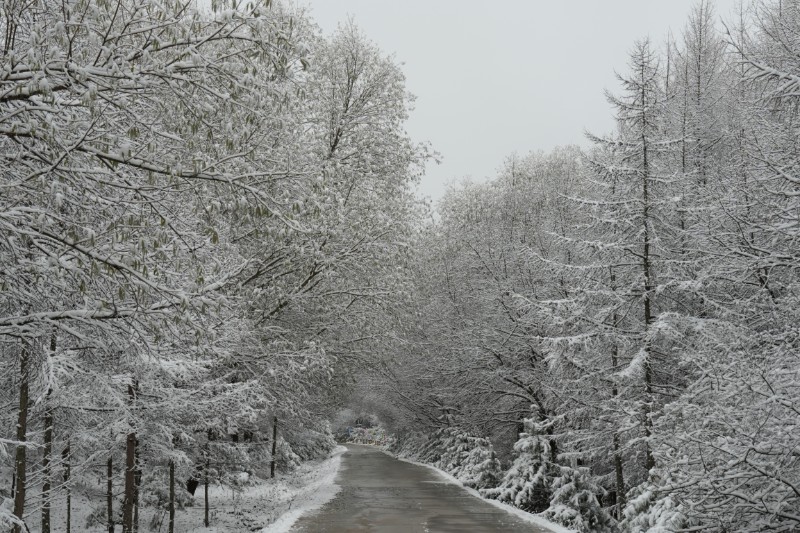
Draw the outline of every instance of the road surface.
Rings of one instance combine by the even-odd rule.
[[[342,488],[335,498],[317,511],[302,517],[297,521],[291,531],[298,533],[414,533],[419,532],[444,533],[551,533],[551,531],[525,521],[472,495],[461,487],[450,483],[429,468],[397,460],[370,446],[349,445],[335,482]]]

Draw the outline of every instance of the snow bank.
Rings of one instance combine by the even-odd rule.
[[[314,471],[316,479],[305,485],[292,495],[289,510],[282,514],[270,525],[262,529],[260,533],[286,533],[300,516],[321,507],[336,496],[340,488],[334,481],[341,462],[341,456],[347,449],[342,446],[338,446],[331,457],[320,464]]]
[[[406,458],[398,457],[386,450],[381,449],[381,451],[401,461],[427,468],[433,471],[448,482],[459,486],[475,497],[503,510],[539,527],[551,530],[554,533],[575,533],[574,531],[566,528],[558,524],[553,523],[537,515],[532,514],[507,504],[494,500],[482,498],[478,491],[466,486],[456,478],[448,473],[432,465],[411,460]]]
[[[210,516],[210,527],[203,527],[204,510],[203,487],[199,488],[192,505],[176,511],[176,531],[183,533],[224,533],[254,531],[276,533],[288,530],[300,514],[316,509],[334,497],[339,488],[333,483],[341,462],[341,455],[347,449],[338,445],[327,459],[304,462],[296,470],[289,472],[279,472],[274,479],[261,479],[250,477],[242,486],[236,487],[213,484],[209,486]],[[87,518],[97,509],[105,513],[105,495],[91,484],[79,482],[73,487],[72,500],[72,530],[87,533],[104,533],[107,529],[105,524],[87,524]],[[165,531],[167,522],[166,511],[152,506],[145,506],[140,509],[140,531]],[[52,514],[53,531],[63,531],[65,526],[65,502],[63,496],[54,500]],[[28,523],[31,533],[40,532],[39,516],[32,516]],[[4,510],[10,515],[10,498],[0,505],[0,526]],[[32,485],[30,490],[37,495],[42,488],[38,485]],[[115,499],[115,506],[120,506],[121,500]]]

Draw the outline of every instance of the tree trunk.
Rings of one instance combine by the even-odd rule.
[[[24,348],[21,353],[18,419],[16,437],[18,443],[16,448],[15,465],[16,488],[14,496],[14,515],[21,523],[24,513],[27,477],[26,472],[26,447],[29,395],[29,385],[28,381],[29,367],[28,351]],[[13,533],[19,533],[23,530],[21,524],[15,524],[12,529]]]
[[[43,459],[42,463],[43,469],[42,501],[41,520],[41,533],[51,533],[51,468],[54,418],[51,402],[52,388],[48,386],[45,402],[44,425],[44,436]],[[54,332],[51,336],[50,349],[50,356],[52,357],[56,349],[56,336]]]
[[[44,479],[42,487],[41,533],[51,533],[50,515],[51,503],[50,505],[51,495],[51,464],[53,433],[53,417],[52,410],[48,404],[45,411],[44,422],[45,427],[44,436],[43,459],[43,475]]]
[[[70,461],[70,454],[71,452],[68,440],[66,447],[62,451],[62,461],[64,470],[63,479],[66,492],[66,533],[71,533],[71,490],[69,485],[71,476]]]
[[[135,448],[135,465],[134,488],[134,524],[133,522],[134,532],[138,533],[139,529],[139,503],[142,474],[140,459],[140,455],[139,442],[137,437]]]
[[[175,481],[174,462],[170,460],[169,467],[169,520],[168,533],[174,533],[175,515]]]
[[[624,507],[626,503],[623,467],[620,451],[620,442],[619,433],[615,430],[613,436],[613,459],[614,463],[616,487],[616,514],[617,520],[621,520]],[[611,358],[612,368],[612,372],[616,373],[618,364],[619,348],[615,339],[612,351]],[[611,266],[610,268],[610,282],[612,293],[616,293],[617,288],[616,283],[616,276]],[[619,325],[619,317],[615,308],[612,319],[615,332]],[[616,381],[613,381],[612,388],[612,398],[616,398],[619,394]]]
[[[113,458],[109,456],[107,463],[107,490],[106,494],[107,514],[107,519],[108,533],[114,533],[115,523],[114,524],[113,505]]]
[[[642,265],[644,280],[644,291],[643,308],[645,326],[644,331],[645,343],[643,348],[645,353],[644,370],[644,380],[646,397],[644,406],[643,421],[645,434],[646,462],[645,466],[648,471],[654,467],[655,463],[652,453],[650,439],[652,432],[652,377],[651,348],[649,335],[653,318],[651,300],[654,287],[652,283],[650,209],[649,198],[650,172],[648,156],[648,138],[642,134],[643,171],[642,175],[643,237]],[[643,92],[642,97],[643,105],[647,103],[643,84]],[[644,132],[647,125],[645,121]]]
[[[271,478],[274,478],[275,474],[276,461],[277,443],[277,431],[278,421],[277,417],[274,417],[273,424],[273,434],[272,449],[271,472]]]
[[[124,475],[123,523],[123,533],[133,533],[135,497],[136,473],[136,449],[137,439],[135,431],[130,431],[126,437],[126,455]],[[137,388],[135,380],[132,384],[128,385],[129,403],[132,409],[136,398]]]
[[[205,465],[204,472],[204,523],[205,527],[209,527],[210,523],[209,518],[209,473],[210,463],[208,453],[208,449],[206,449]]]
[[[617,520],[621,520],[623,511],[626,503],[623,469],[622,461],[620,453],[620,445],[619,434],[615,432],[613,436],[614,459],[614,463],[616,483],[616,514]]]
[[[126,442],[126,458],[124,480],[123,522],[123,533],[133,533],[133,518],[134,498],[135,476],[135,456],[136,434],[132,432],[127,435]]]

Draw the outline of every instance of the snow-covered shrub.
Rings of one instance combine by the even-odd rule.
[[[487,488],[496,486],[502,474],[500,463],[496,456],[491,442],[487,439],[473,436],[459,428],[446,428],[440,431],[440,446],[442,450],[440,458],[434,465],[449,473],[467,486],[475,488]]]
[[[276,468],[281,471],[286,472],[295,470],[301,464],[301,458],[293,451],[291,446],[283,438],[279,437],[278,440],[276,454]]]
[[[601,487],[594,483],[587,468],[573,468],[561,466],[559,476],[554,478],[550,487],[552,494],[549,508],[542,515],[549,520],[563,525],[571,529],[581,532],[587,532],[610,533],[616,531],[616,522],[601,505],[598,496],[605,492]]]
[[[420,461],[431,464],[440,464],[441,457],[444,451],[442,440],[442,431],[440,430],[423,442],[417,453],[417,456]]]
[[[659,495],[655,488],[648,483],[631,490],[628,494],[628,502],[623,512],[624,517],[620,524],[623,531],[633,533],[669,533],[696,525],[697,524],[689,521],[684,513],[681,505],[677,503],[671,495]]]
[[[467,486],[480,489],[497,486],[502,474],[501,464],[495,453],[491,442],[487,439],[473,436],[461,428],[449,427],[438,430],[434,435],[412,434],[399,441],[390,449],[396,455],[431,464],[449,473]]]
[[[0,525],[4,528],[10,528],[13,524],[18,523],[15,516],[13,514],[13,500],[9,497],[8,497],[4,491],[0,491]]]
[[[85,527],[88,529],[99,527],[105,528],[108,522],[107,511],[106,503],[93,507],[91,512],[86,516],[85,523]],[[114,515],[113,517],[115,524],[120,524],[122,521],[122,503],[119,499],[115,499],[113,506]]]
[[[153,506],[159,509],[167,509],[169,501],[169,490],[168,471],[166,467],[147,470],[143,473],[140,490],[140,503],[144,506]],[[183,509],[186,507],[191,507],[194,503],[194,498],[185,488],[176,475],[175,494],[175,504],[177,509]]]
[[[291,447],[295,454],[303,461],[305,461],[327,457],[336,446],[336,442],[329,426],[327,426],[321,431],[317,431],[309,429],[305,430],[294,436],[291,440]]]
[[[478,489],[490,488],[498,485],[501,479],[503,474],[500,462],[490,444],[490,448],[482,447],[473,448],[466,460],[463,468],[461,474],[456,476],[459,479],[467,486]]]
[[[514,446],[516,457],[511,467],[505,474],[499,486],[492,488],[481,490],[483,496],[513,505],[526,511],[537,513],[548,509],[550,500],[550,489],[552,481],[557,474],[557,466],[550,461],[550,444],[548,439],[536,434],[522,433]]]
[[[388,449],[397,456],[421,461],[421,453],[424,448],[430,444],[432,440],[432,436],[428,434],[414,432],[401,435],[395,441]]]

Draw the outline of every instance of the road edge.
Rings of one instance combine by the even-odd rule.
[[[260,533],[287,533],[298,519],[302,516],[320,508],[333,499],[342,488],[334,482],[340,468],[342,455],[347,451],[346,447],[339,445],[332,451],[331,456],[320,464],[320,470],[324,471],[319,479],[303,487],[296,495],[292,503],[293,507],[278,517],[274,522],[260,530]]]
[[[576,531],[567,528],[561,525],[547,520],[540,516],[530,513],[518,508],[493,499],[485,498],[476,490],[466,486],[459,480],[450,474],[432,465],[397,456],[384,448],[372,446],[385,454],[400,461],[428,468],[436,473],[445,480],[451,484],[458,485],[470,494],[475,497],[541,528],[549,529],[553,533],[577,533]]]

